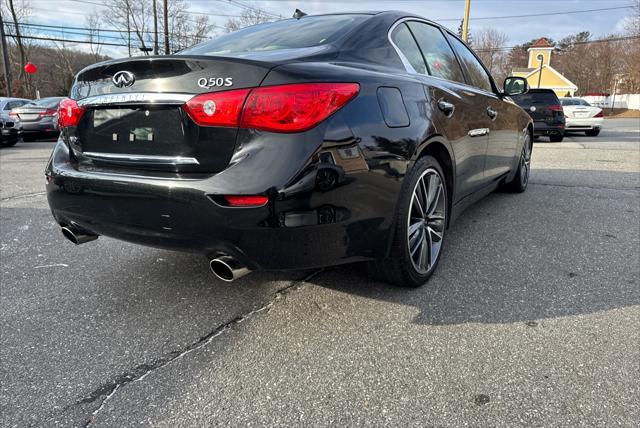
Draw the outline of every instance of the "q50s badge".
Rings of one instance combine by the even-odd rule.
[[[213,77],[209,78],[200,78],[197,82],[198,86],[203,88],[222,87],[228,87],[233,85],[233,81],[231,77],[221,78],[223,77]]]

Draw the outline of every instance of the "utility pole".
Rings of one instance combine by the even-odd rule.
[[[170,53],[169,34],[168,11],[168,0],[163,0],[164,4],[163,16],[164,18],[164,50],[165,55],[169,55]]]
[[[468,40],[468,27],[470,8],[470,4],[471,0],[465,0],[465,8],[463,21],[462,38],[466,43]]]
[[[158,25],[157,4],[157,0],[153,0],[153,6],[154,28],[154,47],[153,49],[154,55],[158,55],[159,46],[158,45]]]
[[[7,48],[6,39],[4,31],[4,25],[1,8],[0,9],[0,34],[2,50],[4,70],[5,84],[7,92],[7,96],[10,97],[12,96],[11,82],[10,73],[10,68]]]

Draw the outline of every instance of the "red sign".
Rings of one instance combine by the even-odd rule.
[[[25,66],[24,68],[25,72],[29,74],[33,74],[37,72],[38,69],[36,65],[30,62],[28,62]]]

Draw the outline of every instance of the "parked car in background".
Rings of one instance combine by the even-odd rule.
[[[20,107],[13,109],[10,115],[15,118],[19,118],[22,123],[23,129],[23,139],[26,141],[32,141],[39,138],[50,138],[59,136],[59,130],[57,122],[57,113],[59,104],[63,97],[49,97],[33,101]]]
[[[0,138],[0,146],[6,147],[15,145],[22,137],[22,125],[18,118],[12,117],[10,115],[12,109],[22,106],[31,102],[31,100],[19,98],[0,97]]]
[[[1,114],[0,117],[0,147],[9,147],[14,145],[18,143],[22,137],[22,126],[20,122],[12,118],[5,114]]]
[[[522,77],[509,77],[501,90],[472,50],[453,33],[435,23],[399,11],[308,16],[251,26],[169,56],[116,59],[87,67],[76,76],[70,94],[60,105],[61,135],[46,168],[48,203],[66,238],[79,245],[103,235],[140,244],[202,253],[209,258],[212,271],[222,280],[231,281],[255,269],[301,269],[367,260],[372,273],[383,280],[412,288],[424,284],[438,264],[451,221],[468,205],[500,187],[516,193],[526,191],[531,157],[532,119],[509,97],[529,90]]]
[[[603,126],[604,114],[601,108],[593,106],[583,99],[579,98],[559,98],[563,108],[566,120],[565,131],[584,131],[587,136],[597,136],[600,132]]]
[[[528,93],[514,96],[511,98],[530,115],[534,122],[534,136],[548,136],[551,142],[562,142],[565,132],[565,117],[562,105],[554,91],[550,89],[530,89]]]

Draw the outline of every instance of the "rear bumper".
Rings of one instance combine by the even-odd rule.
[[[22,135],[22,131],[21,129],[11,128],[2,128],[0,131],[0,141],[17,141]]]
[[[36,122],[22,122],[23,130],[24,134],[29,135],[58,135],[59,131],[56,124],[51,120],[43,120]]]
[[[544,122],[538,121],[534,121],[534,136],[564,135],[565,131],[565,123],[555,123],[551,124]]]
[[[574,131],[602,129],[603,125],[603,118],[566,118],[566,131]]]
[[[234,256],[251,269],[281,269],[318,267],[374,258],[383,256],[386,250],[397,189],[393,186],[381,187],[380,175],[365,171],[341,177],[332,189],[320,189],[315,179],[318,166],[308,165],[286,186],[279,185],[276,177],[257,173],[249,161],[261,153],[246,157],[247,166],[241,161],[219,174],[196,179],[138,176],[79,170],[70,157],[67,147],[60,139],[47,166],[47,186],[48,200],[55,219],[61,225],[73,225],[94,233],[148,246],[201,253],[211,257],[222,254]],[[262,193],[270,195],[270,203],[260,208],[233,208],[221,206],[212,200],[211,195]],[[238,176],[254,176],[262,190],[246,191],[251,185],[237,180]],[[371,199],[378,203],[371,208]]]

